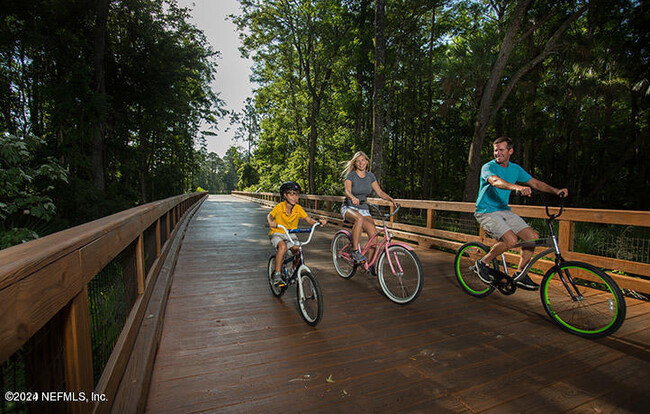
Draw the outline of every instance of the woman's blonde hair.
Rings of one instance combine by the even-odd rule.
[[[345,177],[351,172],[356,170],[356,166],[355,164],[356,160],[360,157],[365,157],[368,162],[368,166],[367,171],[369,171],[370,164],[370,160],[368,156],[362,151],[357,151],[354,155],[351,160],[347,161],[344,169],[341,176]]]

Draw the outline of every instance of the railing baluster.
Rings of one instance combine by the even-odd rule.
[[[88,291],[86,286],[80,293],[75,296],[63,310],[63,318],[64,364],[66,389],[77,394],[82,391],[90,398],[90,394],[94,387],[91,336]],[[91,411],[92,405],[84,402],[69,402],[69,412],[76,413],[86,413]]]

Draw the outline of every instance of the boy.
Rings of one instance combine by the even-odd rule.
[[[295,256],[299,254],[299,248],[293,244],[297,241],[297,237],[293,233],[290,239],[278,225],[283,225],[287,230],[296,229],[300,218],[304,219],[309,225],[314,225],[317,221],[309,217],[305,211],[298,203],[301,188],[298,183],[291,181],[283,183],[280,187],[280,197],[285,200],[274,207],[272,211],[267,215],[267,221],[271,229],[269,235],[271,241],[277,252],[275,259],[275,270],[273,276],[273,281],[276,286],[281,287],[285,287],[285,282],[282,280],[280,271],[284,255],[289,247]],[[323,227],[328,221],[322,218],[319,221]]]

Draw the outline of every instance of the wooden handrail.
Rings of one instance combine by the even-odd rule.
[[[165,220],[167,232],[162,237],[167,239],[183,214],[205,198],[208,193],[192,193],[178,196],[140,206],[35,240],[0,251],[0,359],[2,363],[27,342],[36,332],[57,315],[63,315],[64,325],[60,334],[64,348],[65,383],[69,391],[90,391],[94,390],[87,285],[98,272],[130,246],[135,246],[134,265],[137,280],[133,281],[138,299],[130,312],[129,320],[133,320],[132,314],[141,313],[146,305],[142,300],[148,284],[155,280],[153,273],[159,271],[162,248],[160,221]],[[145,276],[144,233],[151,225],[155,226],[154,241],[156,258]],[[70,411],[88,412],[94,408],[93,404],[71,405]],[[137,330],[140,321],[130,324],[129,328]],[[165,247],[171,240],[165,240]]]
[[[611,210],[599,209],[570,208],[566,207],[558,220],[559,226],[558,238],[564,257],[568,260],[582,260],[605,269],[613,269],[636,275],[650,277],[650,264],[577,252],[573,252],[574,228],[576,222],[582,222],[646,227],[650,227],[650,212],[644,211]],[[465,233],[435,229],[433,224],[438,211],[473,213],[475,209],[475,203],[426,200],[396,199],[403,208],[427,210],[427,226],[421,226],[399,223],[399,219],[394,217],[388,225],[398,237],[414,241],[423,246],[455,250],[467,241],[480,241],[489,245],[494,244],[494,240],[488,238],[482,228],[478,236]],[[344,201],[344,196],[324,196],[307,194],[299,196],[301,199],[327,205],[325,209],[305,208],[312,213],[327,217],[335,222],[343,224],[339,213],[331,211],[331,203]],[[622,288],[627,288],[650,294],[650,281],[635,277],[626,276],[608,272]],[[233,195],[244,197],[256,202],[271,206],[280,201],[279,193],[258,193],[235,191]],[[545,208],[540,206],[512,205],[512,210],[520,216],[530,218],[547,218]],[[383,199],[369,198],[370,203],[387,206],[391,204]],[[540,270],[547,270],[550,266],[549,261],[538,261]],[[515,263],[518,256],[508,254],[507,258],[509,262]],[[551,208],[552,212],[558,208]]]

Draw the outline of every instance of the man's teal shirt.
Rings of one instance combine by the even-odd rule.
[[[507,167],[503,167],[494,160],[482,165],[480,180],[480,185],[476,205],[476,213],[487,213],[505,210],[510,210],[509,203],[509,199],[511,191],[497,188],[489,184],[487,180],[491,176],[496,175],[505,181],[511,183],[521,182],[526,183],[533,177],[516,163],[509,162]]]

